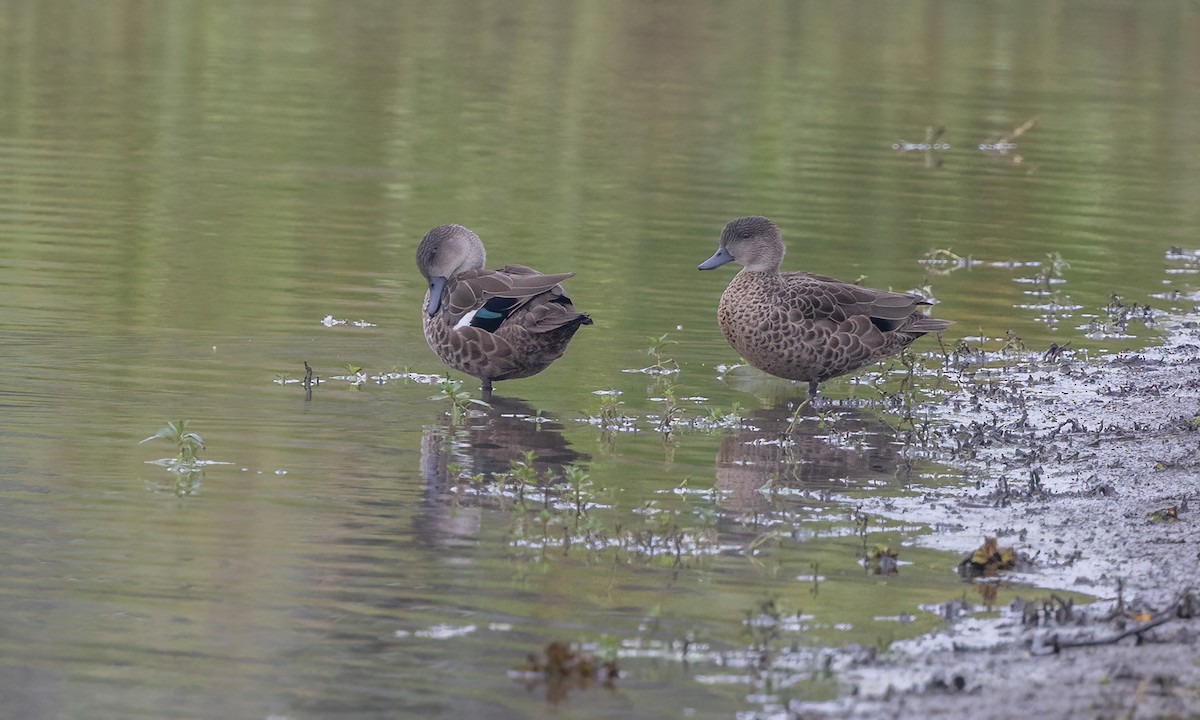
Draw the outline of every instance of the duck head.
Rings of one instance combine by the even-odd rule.
[[[710,270],[730,262],[741,264],[746,270],[754,272],[777,272],[783,259],[785,248],[780,231],[768,218],[760,216],[751,216],[733,220],[726,225],[722,233],[718,250],[713,256],[698,266],[699,270]]]
[[[455,224],[437,226],[426,234],[417,249],[416,256],[417,267],[428,283],[429,289],[428,315],[433,316],[440,307],[442,291],[448,279],[464,272],[483,268],[487,259],[483,244],[477,235],[463,226]]]

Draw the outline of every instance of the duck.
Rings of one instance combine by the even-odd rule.
[[[944,332],[953,322],[927,316],[919,308],[933,304],[921,295],[878,290],[807,272],[780,272],[786,248],[779,228],[767,217],[753,216],[734,219],[724,227],[716,253],[699,265],[699,270],[711,270],[731,262],[742,266],[722,294],[717,311],[718,324],[729,344],[752,366],[777,377],[808,383],[809,397],[817,398],[819,384],[899,353],[924,334]]]
[[[579,327],[594,323],[589,315],[576,310],[560,284],[575,273],[544,274],[523,265],[513,264],[494,270],[485,269],[486,251],[478,235],[460,224],[446,224],[430,229],[416,250],[416,265],[428,284],[423,303],[423,332],[430,349],[448,366],[481,380],[484,400],[491,398],[494,382],[534,376],[562,356]]]

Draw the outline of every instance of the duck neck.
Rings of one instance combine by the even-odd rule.
[[[777,266],[769,269],[753,269],[750,267],[744,267],[737,275],[742,281],[764,284],[768,284],[777,282],[781,276]]]

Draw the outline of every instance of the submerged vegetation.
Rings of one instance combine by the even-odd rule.
[[[470,502],[478,503],[508,512],[510,516],[509,542],[512,547],[529,554],[531,560],[544,563],[551,555],[564,557],[580,552],[594,562],[606,557],[613,563],[665,561],[676,566],[721,550],[710,516],[687,508],[669,510],[652,501],[623,513],[612,491],[598,489],[583,468],[575,465],[541,469],[532,450],[512,461],[507,471],[490,475],[474,474],[457,465],[451,466],[450,502],[455,505]],[[637,519],[630,523],[627,514]]]

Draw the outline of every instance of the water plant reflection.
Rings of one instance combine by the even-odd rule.
[[[771,494],[779,490],[810,491],[826,497],[830,492],[873,486],[881,478],[891,479],[905,472],[908,464],[894,443],[894,433],[884,422],[870,419],[852,407],[814,409],[806,404],[798,407],[793,402],[784,402],[770,408],[755,410],[746,417],[741,430],[723,437],[716,458],[716,486],[721,492],[724,506],[730,510],[763,512],[772,508]]]
[[[513,479],[536,483],[536,477],[561,475],[564,467],[587,461],[587,457],[571,449],[562,432],[562,424],[544,417],[521,399],[494,397],[489,405],[480,405],[472,412],[456,416],[447,414],[444,422],[423,427],[421,446],[421,472],[425,480],[425,512],[421,516],[418,537],[433,543],[476,541],[480,519],[480,503],[462,503],[464,483],[479,489],[486,483],[509,477],[509,473],[516,468],[524,468],[524,473]]]

